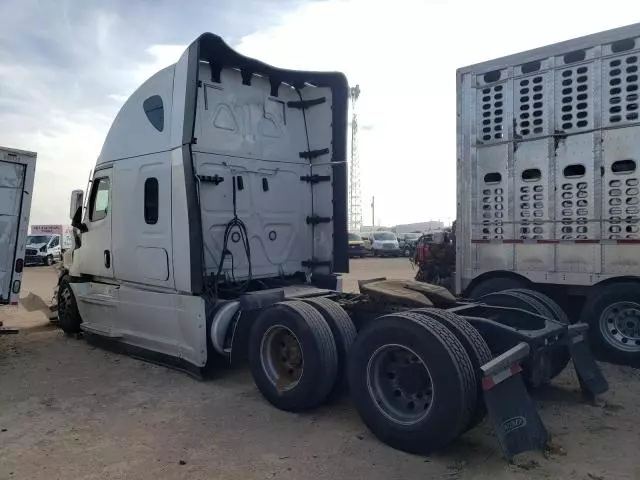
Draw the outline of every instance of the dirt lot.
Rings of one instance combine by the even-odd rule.
[[[536,396],[542,416],[554,440],[550,454],[526,454],[510,466],[501,459],[499,447],[486,422],[460,439],[446,451],[428,458],[399,453],[381,444],[365,428],[347,399],[306,414],[291,414],[275,410],[260,397],[243,365],[232,369],[222,365],[217,379],[201,382],[181,373],[97,349],[80,340],[65,337],[61,332],[47,325],[38,297],[48,300],[56,275],[45,267],[27,269],[22,293],[26,308],[0,314],[5,323],[22,327],[20,335],[0,337],[0,479],[174,479],[355,479],[508,479],[640,479],[638,448],[640,444],[640,371],[611,365],[602,365],[612,387],[595,406],[581,400],[574,372],[569,368],[550,387]],[[353,289],[358,278],[413,276],[407,259],[364,259],[353,262],[346,286]]]

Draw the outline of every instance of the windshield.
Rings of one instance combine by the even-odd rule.
[[[374,233],[373,236],[374,240],[381,241],[395,241],[396,239],[395,235],[393,233],[389,232],[381,232],[377,233]]]
[[[27,245],[46,243],[49,241],[50,237],[49,235],[29,235],[27,239]]]
[[[361,241],[361,237],[360,236],[355,234],[349,233],[348,236],[348,240],[351,241]]]

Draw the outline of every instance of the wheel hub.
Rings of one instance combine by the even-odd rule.
[[[272,327],[264,334],[261,347],[261,360],[264,371],[271,382],[280,390],[288,390],[294,388],[298,383],[304,371],[304,359],[301,346],[293,332],[286,327],[279,325]]]
[[[393,421],[401,424],[410,425],[416,423],[425,418],[430,409],[433,397],[432,380],[429,372],[422,360],[411,350],[406,347],[398,345],[385,345],[377,350],[370,359],[367,368],[367,384],[369,392],[376,404],[383,414]]]
[[[636,352],[640,351],[640,304],[633,302],[618,302],[611,305],[604,310],[600,318],[600,328],[605,340],[617,349],[632,352]]]

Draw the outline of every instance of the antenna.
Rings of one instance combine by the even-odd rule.
[[[355,87],[350,87],[349,95],[350,99],[352,115],[351,130],[351,146],[350,165],[348,179],[348,192],[349,202],[348,219],[349,231],[354,232],[360,231],[362,224],[362,211],[361,200],[360,177],[360,169],[358,151],[358,126],[356,104],[360,94],[360,88],[357,84]]]

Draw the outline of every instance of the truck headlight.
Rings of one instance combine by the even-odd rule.
[[[39,251],[44,253],[45,251],[46,253],[47,248],[46,244],[45,246],[42,246],[39,250]]]

